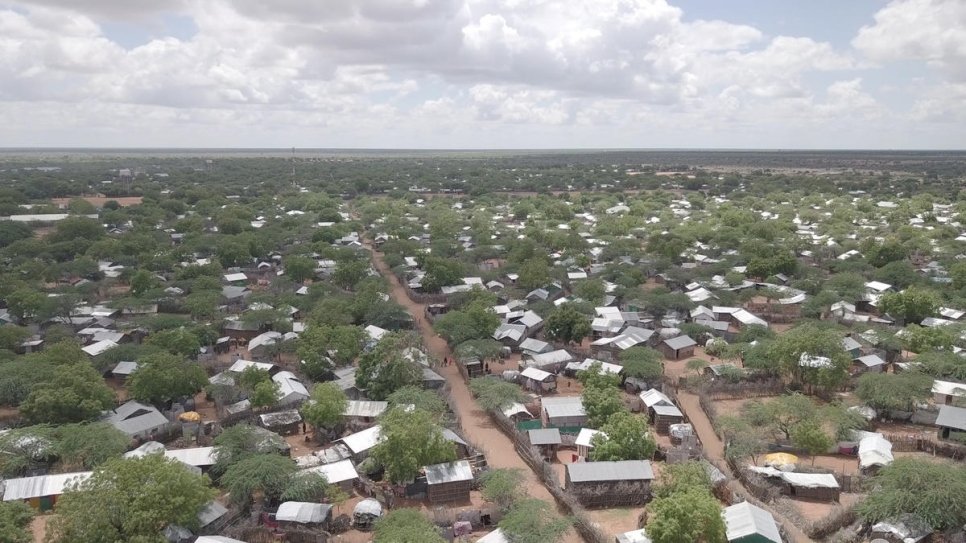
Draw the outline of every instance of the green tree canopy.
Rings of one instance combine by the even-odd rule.
[[[910,411],[914,410],[916,404],[930,398],[933,378],[927,375],[915,372],[904,372],[899,374],[879,373],[866,373],[859,378],[855,393],[857,397],[870,407],[876,410],[889,410]]]
[[[879,309],[885,313],[909,323],[920,323],[923,319],[935,315],[941,304],[941,298],[933,289],[913,286],[897,293],[886,293],[879,299]]]
[[[391,406],[400,406],[411,405],[418,409],[426,411],[436,416],[441,416],[446,412],[448,408],[446,404],[438,393],[415,386],[406,386],[395,391],[386,398]]]
[[[306,421],[317,428],[332,429],[341,422],[348,403],[346,395],[335,383],[329,382],[316,385],[311,394],[311,399],[302,408],[302,414]]]
[[[29,420],[35,423],[45,423],[60,424],[97,419],[103,411],[113,408],[115,403],[114,393],[105,384],[102,377],[85,361],[58,366],[53,373],[52,379],[35,387],[20,406],[21,413]]]
[[[482,494],[485,500],[495,504],[504,510],[508,509],[516,502],[526,496],[523,487],[526,478],[520,469],[491,469],[481,474],[480,479]]]
[[[278,499],[289,486],[292,477],[298,470],[297,466],[293,460],[282,455],[270,454],[252,454],[229,466],[220,479],[221,486],[230,493],[232,502],[242,506],[247,506],[256,494],[260,494],[269,499]]]
[[[418,410],[408,411],[401,409],[391,409],[381,419],[381,439],[371,452],[371,457],[385,468],[386,478],[397,483],[411,481],[423,466],[455,460],[456,456],[454,444],[446,440],[441,429],[436,423],[436,417],[426,411]]]
[[[724,522],[719,504],[709,491],[693,487],[674,493],[666,497],[656,499],[648,505],[650,514],[646,529],[649,537],[656,543],[723,543],[727,541]]]
[[[514,384],[498,379],[484,377],[481,377],[470,380],[469,386],[476,399],[478,404],[485,410],[500,410],[509,406],[514,403],[525,401],[526,397],[520,387]]]
[[[626,407],[623,402],[619,388],[611,386],[593,387],[584,387],[582,395],[583,406],[588,418],[588,425],[594,428],[600,428],[608,422],[611,418],[619,413],[626,411]]]
[[[418,338],[408,334],[392,333],[382,338],[372,350],[366,353],[360,358],[356,378],[356,384],[361,389],[366,390],[368,396],[375,400],[383,400],[398,389],[420,383],[422,379],[422,371],[418,363],[411,360],[404,355],[405,350],[418,346]]]
[[[444,543],[445,541],[440,534],[439,529],[432,523],[418,510],[410,508],[394,509],[387,515],[376,522],[374,528],[373,543]]]
[[[871,492],[856,508],[859,513],[868,523],[897,518],[904,514],[912,514],[918,516],[934,529],[958,528],[966,524],[966,509],[962,506],[966,501],[966,468],[963,464],[906,458],[897,458],[893,463],[882,468],[874,478],[875,492]]]
[[[64,494],[57,502],[56,515],[48,525],[47,541],[51,543],[115,543],[119,541],[155,541],[161,531],[171,523],[191,529],[198,528],[198,512],[218,494],[210,488],[207,476],[200,476],[186,469],[182,463],[159,454],[150,454],[137,458],[112,460],[95,469],[90,478]]]
[[[548,338],[569,343],[573,342],[578,343],[591,334],[592,331],[590,322],[587,317],[578,312],[572,304],[564,304],[553,310],[546,319],[545,332]]]
[[[597,461],[643,460],[651,459],[657,447],[656,443],[649,433],[646,420],[642,417],[634,415],[626,411],[620,411],[609,418],[605,424],[600,427],[601,433],[594,435],[591,441],[593,448],[590,454],[591,460]]]
[[[189,362],[178,356],[165,353],[160,353],[143,357],[138,363],[138,369],[129,377],[128,386],[131,396],[137,400],[157,405],[184,397],[193,395],[202,390],[208,382],[208,377],[204,369],[197,363]]]
[[[29,529],[29,526],[34,516],[34,510],[25,502],[0,502],[0,541],[7,543],[33,543],[33,536]]]
[[[499,527],[513,543],[554,543],[561,540],[572,523],[569,519],[558,516],[548,502],[534,499],[525,499],[516,502],[499,523]]]

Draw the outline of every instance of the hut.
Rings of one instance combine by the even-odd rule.
[[[749,470],[780,481],[782,493],[786,495],[798,498],[811,499],[821,501],[839,501],[841,489],[833,474],[817,473],[802,473],[781,471],[771,467],[764,467],[748,466]]]
[[[933,384],[932,391],[934,398],[934,402],[938,405],[946,405],[953,404],[957,398],[966,399],[966,384],[955,382],[935,380]]]
[[[266,413],[259,415],[259,425],[283,436],[298,434],[302,418],[298,410],[293,409],[289,410]]]
[[[482,361],[476,357],[471,357],[458,360],[464,370],[468,378],[474,378],[484,376],[484,370]]]
[[[646,535],[646,531],[643,529],[638,529],[616,535],[616,543],[652,543],[652,540]]]
[[[327,504],[289,501],[280,504],[274,518],[282,528],[306,528],[325,529],[331,519],[332,509],[332,505]]]
[[[546,428],[544,429],[532,429],[528,430],[528,437],[530,444],[539,450],[543,458],[550,460],[555,457],[557,448],[562,444],[561,434],[557,428]]]
[[[343,460],[324,464],[311,468],[307,469],[302,473],[315,473],[324,476],[329,484],[338,486],[343,490],[351,493],[353,487],[359,480],[359,476],[350,459]]]
[[[658,348],[666,358],[673,360],[679,360],[693,356],[696,343],[693,339],[686,335],[680,336],[664,340],[659,344]]]
[[[725,508],[723,514],[726,527],[726,537],[729,543],[782,543],[779,527],[771,513],[748,502],[742,502]]]
[[[469,461],[465,460],[425,466],[428,499],[432,503],[461,502],[468,502],[474,478]]]
[[[366,458],[369,452],[378,442],[381,428],[377,425],[362,431],[354,433],[344,437],[337,441],[344,443],[352,454],[353,459],[360,462]]]
[[[9,479],[4,481],[3,496],[3,501],[24,501],[33,508],[43,512],[53,509],[57,499],[63,494],[69,485],[80,483],[89,478],[92,472],[76,472],[72,473],[51,474],[39,476]]]
[[[534,367],[527,367],[519,374],[523,381],[523,386],[529,390],[540,393],[548,392],[556,390],[556,375]]]
[[[675,405],[666,405],[661,404],[652,406],[651,410],[654,414],[653,421],[657,432],[662,435],[668,435],[671,426],[682,423],[684,419],[682,412]]]
[[[570,397],[546,398],[541,398],[541,416],[544,426],[548,427],[563,428],[572,428],[576,432],[587,423],[587,415],[584,409],[581,397],[577,396]]]
[[[130,437],[144,439],[164,431],[170,427],[170,421],[159,411],[154,407],[131,400],[104,414],[103,421],[110,424]]]
[[[879,433],[864,433],[859,442],[858,449],[858,453],[860,469],[864,472],[872,471],[892,463],[894,459],[892,452],[892,444]]]
[[[947,440],[954,439],[961,440],[966,437],[966,408],[957,407],[949,405],[941,405],[935,424],[939,429],[938,434],[939,439]]]
[[[138,363],[133,361],[120,361],[110,372],[112,378],[117,382],[123,384],[138,368]]]
[[[594,436],[600,434],[605,437],[607,436],[598,430],[586,428],[582,428],[578,434],[575,443],[577,450],[577,456],[584,459],[588,458],[593,447],[592,441]]]
[[[378,501],[372,498],[368,498],[361,501],[354,507],[352,523],[353,527],[361,531],[368,531],[372,529],[374,522],[382,516],[383,512],[382,504]]]
[[[637,505],[646,502],[650,496],[650,484],[654,477],[650,462],[641,460],[623,461],[591,462],[566,464],[565,489],[573,492],[581,504],[588,507],[603,506]]]
[[[568,351],[561,349],[553,351],[534,355],[523,363],[523,367],[534,367],[552,373],[558,373],[570,362],[574,360],[573,356]]]
[[[347,423],[353,423],[368,424],[373,422],[388,409],[389,405],[387,401],[371,401],[349,400],[343,413],[343,417],[345,418]]]
[[[869,355],[861,356],[853,359],[850,369],[850,372],[854,375],[865,373],[881,373],[885,367],[886,363],[878,354],[870,354]]]
[[[482,537],[478,539],[476,543],[510,543],[509,538],[503,533],[502,529],[498,528]]]

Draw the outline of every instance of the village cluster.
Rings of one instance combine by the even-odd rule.
[[[930,193],[901,194],[883,173],[844,189],[813,172],[800,174],[797,184],[766,172],[662,171],[640,163],[588,167],[613,179],[609,185],[558,193],[421,189],[409,182],[351,195],[323,183],[208,183],[222,163],[250,166],[240,157],[181,171],[158,166],[111,170],[109,180],[57,185],[71,166],[31,170],[27,178],[50,180],[36,195],[14,182],[0,190],[0,305],[0,454],[0,541],[101,542],[130,540],[173,543],[350,542],[423,542],[754,543],[963,541],[966,518],[966,233],[963,202]],[[653,180],[649,190],[621,190],[620,182]],[[0,176],[14,181],[25,172],[8,167]],[[519,176],[542,174],[521,164]]]

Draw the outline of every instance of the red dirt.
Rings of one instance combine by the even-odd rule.
[[[457,417],[468,440],[482,448],[488,464],[495,468],[510,468],[522,470],[526,477],[526,489],[529,496],[556,505],[555,500],[530,468],[517,454],[511,441],[490,421],[489,417],[476,403],[456,366],[450,365],[435,368],[448,382]],[[384,260],[382,254],[370,248],[374,265],[379,273],[386,279],[391,288],[391,296],[415,318],[425,346],[431,356],[439,360],[454,356],[445,341],[435,333],[425,317],[425,306],[411,300]],[[566,543],[576,543],[582,540],[572,528],[562,541]],[[498,368],[502,371],[504,364],[491,364],[491,371],[496,372]],[[505,369],[517,369],[507,364]]]

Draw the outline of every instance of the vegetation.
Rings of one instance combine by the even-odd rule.
[[[301,410],[305,420],[316,428],[330,430],[341,422],[348,404],[345,393],[334,383],[320,383],[312,391],[310,400]]]
[[[476,398],[477,403],[485,410],[500,410],[510,406],[514,403],[526,401],[526,396],[518,386],[500,379],[481,377],[470,381],[469,385],[470,389]]]
[[[533,499],[525,499],[517,502],[512,506],[498,525],[513,543],[553,543],[559,541],[566,532],[571,523],[569,519],[558,517],[549,503]]]
[[[966,521],[966,512],[961,505],[966,499],[966,468],[959,464],[907,458],[897,458],[893,463],[882,468],[875,477],[876,490],[857,506],[858,513],[866,520],[872,522],[895,518],[903,514],[912,514],[919,517],[936,530],[961,527]]]
[[[646,420],[642,417],[637,416],[625,411],[620,411],[609,418],[606,423],[600,427],[601,433],[594,435],[591,441],[593,448],[590,453],[590,460],[597,461],[640,460],[651,459],[657,448],[656,443],[649,433]]]
[[[385,469],[386,478],[396,483],[410,482],[423,466],[456,460],[455,445],[445,439],[441,428],[436,424],[434,415],[418,409],[410,411],[400,409],[392,409],[385,414],[381,421],[381,441],[373,448],[370,456]]]
[[[376,522],[373,537],[374,543],[441,543],[445,542],[436,526],[429,521],[419,510],[403,508],[394,510]]]

